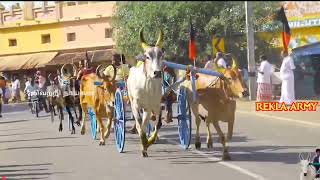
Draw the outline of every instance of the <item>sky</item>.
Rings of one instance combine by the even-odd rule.
[[[6,9],[10,9],[11,5],[18,3],[19,3],[22,8],[22,6],[24,1],[0,1],[0,3],[4,5],[6,8]],[[43,1],[34,1],[35,8],[36,7],[41,7],[43,3]],[[54,1],[48,1],[49,6],[50,5],[54,4]]]

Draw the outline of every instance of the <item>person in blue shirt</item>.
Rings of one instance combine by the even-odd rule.
[[[166,105],[167,114],[166,123],[174,122],[172,120],[172,105],[176,98],[175,94],[173,90],[170,90],[164,97],[164,99],[163,99]],[[169,87],[171,85],[175,82],[175,74],[173,69],[172,68],[164,67],[163,82],[163,88],[165,93],[166,91]]]
[[[316,149],[316,155],[313,159],[313,163],[314,163],[318,164],[313,166],[315,167],[317,173],[316,178],[320,178],[320,170],[319,172],[320,168],[320,149]]]

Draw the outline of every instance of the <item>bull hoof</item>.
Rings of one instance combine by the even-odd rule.
[[[60,124],[59,127],[59,131],[60,133],[63,129],[62,124]]]
[[[223,155],[222,160],[225,161],[230,161],[231,159],[230,155],[227,153]]]
[[[128,129],[128,133],[133,134],[137,134],[137,131],[135,127],[131,128],[129,131]]]
[[[201,142],[196,142],[195,144],[195,148],[198,149],[202,148],[201,147]]]
[[[232,140],[232,136],[227,136],[227,140],[228,142]]]
[[[75,122],[77,126],[80,126],[81,125],[80,120],[79,120]]]
[[[86,130],[85,129],[83,126],[81,129],[81,135],[84,135]]]
[[[211,142],[207,143],[207,147],[208,149],[212,149],[213,147],[212,141],[211,143],[209,143]]]
[[[100,141],[99,144],[99,146],[104,146],[105,144],[105,142],[104,141]]]
[[[148,158],[148,155],[146,151],[142,151],[142,157],[146,158],[147,156]]]

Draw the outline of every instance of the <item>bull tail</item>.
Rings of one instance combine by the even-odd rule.
[[[205,116],[203,116],[199,114],[199,116],[205,123],[205,121],[207,117]]]

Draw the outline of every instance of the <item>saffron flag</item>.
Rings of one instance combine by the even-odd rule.
[[[280,21],[281,23],[282,21],[283,27],[282,36],[283,46],[283,50],[286,52],[288,52],[288,48],[290,40],[291,34],[291,32],[286,15],[285,16],[285,12],[283,6],[280,8],[281,9],[277,11],[276,16],[276,20]]]
[[[190,20],[190,33],[189,48],[189,59],[194,62],[196,58],[196,51],[195,36],[195,32],[193,28],[192,22],[191,21],[191,17]]]

